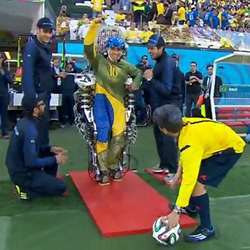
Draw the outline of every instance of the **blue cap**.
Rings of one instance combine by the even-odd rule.
[[[54,28],[53,23],[49,18],[45,17],[44,17],[40,19],[39,19],[37,23],[37,26],[38,28],[47,29],[53,30]]]
[[[154,34],[149,38],[147,46],[150,47],[165,47],[165,45],[166,45],[164,40],[163,37],[158,34]]]

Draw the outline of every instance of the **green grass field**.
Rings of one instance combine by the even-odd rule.
[[[129,250],[142,249],[146,250],[159,249],[164,249],[165,247],[157,245],[153,240],[150,234],[138,235],[125,237],[105,238],[100,235],[95,225],[91,219],[85,206],[81,201],[80,198],[69,177],[65,178],[69,188],[70,196],[62,198],[50,198],[38,199],[31,202],[24,202],[17,200],[10,182],[7,173],[4,163],[8,142],[1,140],[0,143],[0,250],[78,250],[82,249],[91,250]],[[217,230],[217,235],[215,239],[207,242],[196,244],[185,243],[181,239],[172,249],[185,250],[189,249],[196,250],[243,250],[250,249],[249,235],[250,221],[250,147],[248,147],[236,167],[230,173],[218,190],[214,189],[209,190],[211,201],[212,218]],[[157,163],[154,141],[151,128],[144,128],[139,130],[138,140],[136,145],[132,147],[133,163],[137,168],[139,175],[162,194],[166,196],[174,201],[176,193],[168,189],[143,172],[143,168],[152,166]],[[76,129],[72,128],[51,130],[51,138],[52,144],[59,145],[68,149],[70,158],[68,164],[60,168],[61,174],[67,174],[70,170],[85,169],[87,160],[86,147]]]

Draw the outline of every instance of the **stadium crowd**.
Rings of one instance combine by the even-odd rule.
[[[67,35],[75,38],[82,39],[85,35],[92,18],[104,13],[108,19],[110,14],[113,10],[112,19],[112,25],[118,25],[123,28],[125,36],[128,41],[141,42],[147,42],[147,40],[157,29],[161,30],[167,27],[169,31],[177,27],[181,27],[186,29],[193,28],[201,28],[211,30],[223,30],[241,32],[249,32],[250,24],[249,20],[250,16],[250,6],[249,1],[241,0],[242,1],[231,0],[227,1],[193,0],[180,1],[170,0],[132,0],[122,0],[114,1],[92,0],[92,12],[83,15],[80,20],[75,20],[73,27],[71,21],[70,14],[65,4],[61,9],[56,22],[58,36]]]

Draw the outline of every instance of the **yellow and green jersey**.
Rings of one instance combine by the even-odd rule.
[[[121,60],[118,62],[111,62],[101,54],[96,52],[94,44],[98,32],[101,25],[93,22],[90,27],[88,32],[84,40],[84,45],[85,53],[92,67],[96,77],[97,86],[99,85],[103,88],[110,94],[122,103],[123,103],[123,98],[126,94],[126,91],[124,85],[127,79],[130,77],[133,79],[133,83],[138,87],[140,86],[142,77],[139,69],[123,60]]]

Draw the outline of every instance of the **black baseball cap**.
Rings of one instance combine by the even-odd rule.
[[[49,18],[45,17],[42,17],[44,18],[39,19],[37,23],[37,27],[42,29],[46,29],[53,30],[54,28],[53,23]]]
[[[164,40],[163,37],[158,34],[154,34],[149,38],[147,46],[150,47],[165,47],[165,45],[166,45]]]
[[[35,107],[36,107],[38,103],[42,101],[44,102],[45,98],[45,95],[44,94],[40,94],[40,95],[31,96],[27,95],[24,95],[22,99],[22,104],[23,108],[25,111],[29,111],[32,112]]]

